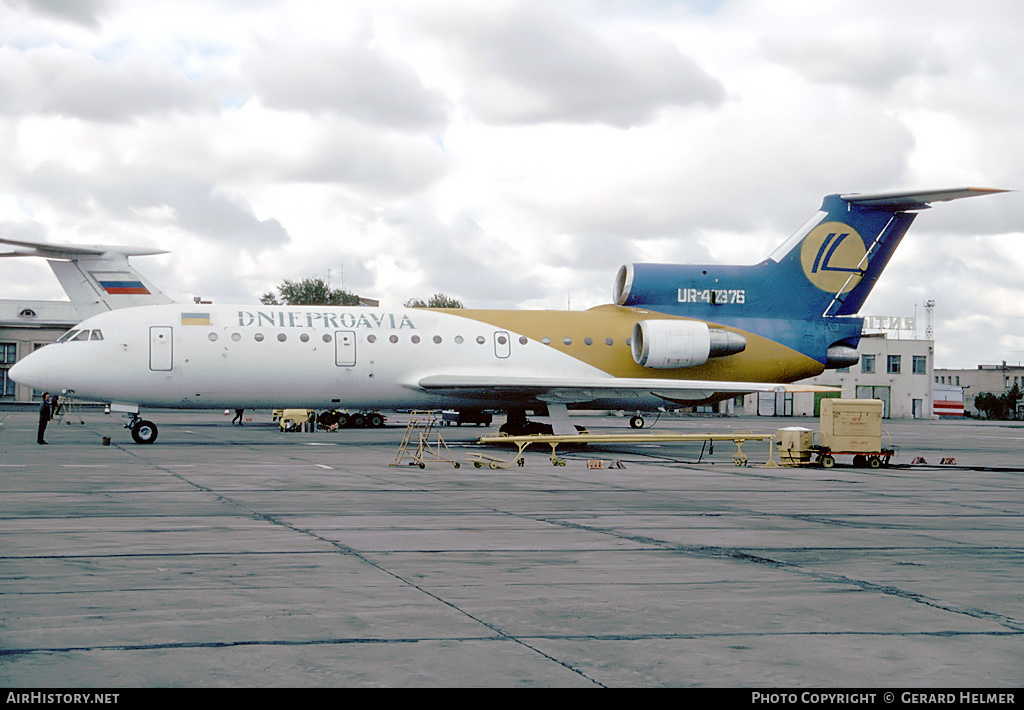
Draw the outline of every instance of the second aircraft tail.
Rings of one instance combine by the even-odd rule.
[[[45,243],[0,239],[0,245],[7,246],[10,250],[0,252],[0,257],[36,256],[45,257],[82,319],[107,311],[121,308],[172,303],[173,299],[163,293],[129,264],[129,257],[167,253],[161,250],[114,246],[57,245]]]

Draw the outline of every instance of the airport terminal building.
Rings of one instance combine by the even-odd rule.
[[[883,414],[884,418],[937,418],[933,409],[934,395],[934,341],[890,337],[889,332],[864,333],[858,348],[861,360],[853,366],[827,371],[805,383],[843,388],[842,398],[881,399],[884,405]],[[835,395],[815,393],[762,393],[748,395],[733,402],[732,412],[736,414],[755,414],[761,416],[818,416],[821,398]]]
[[[974,369],[935,369],[936,388],[946,387],[959,389],[963,394],[962,398],[964,413],[975,416],[979,413],[974,405],[974,397],[985,392],[1000,396],[1008,392],[1015,386],[1024,390],[1024,365],[1008,365],[1005,361],[1000,365],[979,365]]]
[[[0,300],[0,401],[17,402],[30,402],[36,397],[31,388],[16,383],[7,376],[9,368],[35,350],[54,341],[73,326],[82,320],[72,303],[63,301]]]

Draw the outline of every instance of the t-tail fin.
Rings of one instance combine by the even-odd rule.
[[[818,214],[773,253],[771,260],[778,262],[789,281],[800,273],[818,294],[817,298],[807,298],[807,304],[824,304],[824,308],[813,315],[840,316],[856,314],[862,305],[920,210],[928,209],[931,202],[945,201],[1001,192],[1005,190],[977,188],[954,188],[941,190],[887,193],[830,195],[825,198]]]
[[[0,257],[36,256],[45,258],[80,315],[84,319],[105,311],[145,305],[168,304],[174,302],[129,264],[129,257],[167,253],[161,250],[114,246],[59,245],[35,242],[0,239],[0,244],[12,248],[8,251],[0,251]]]
[[[812,319],[835,316],[851,316],[857,313],[919,211],[927,208],[932,203],[1006,191],[971,187],[940,190],[868,194],[838,194],[825,197],[819,211],[765,260],[750,266],[722,265],[630,264],[619,269],[614,292],[615,303],[622,306],[646,307],[666,313],[721,323],[747,323],[751,318]]]

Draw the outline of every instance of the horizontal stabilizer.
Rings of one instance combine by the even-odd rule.
[[[1008,190],[989,188],[963,187],[934,190],[861,194],[855,193],[840,195],[841,199],[853,203],[865,206],[893,210],[914,210],[927,209],[930,202],[940,202],[1004,192]]]
[[[9,252],[0,252],[0,257],[29,256],[37,256],[52,259],[77,259],[83,256],[101,256],[105,255],[120,256],[141,256],[169,253],[165,250],[134,247],[95,245],[58,245],[39,242],[18,241],[0,238],[0,245],[6,245],[13,248]]]

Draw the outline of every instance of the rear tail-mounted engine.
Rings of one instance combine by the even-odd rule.
[[[742,335],[734,332],[709,328],[705,323],[698,321],[660,319],[639,321],[634,325],[631,343],[632,354],[635,362],[642,367],[661,369],[674,369],[700,365],[712,358],[722,357],[739,353],[745,349],[746,341]]]

